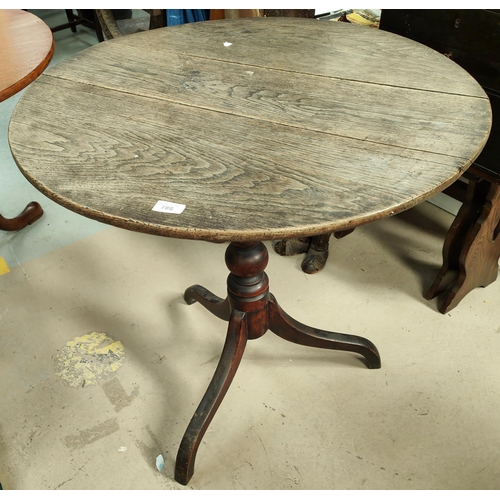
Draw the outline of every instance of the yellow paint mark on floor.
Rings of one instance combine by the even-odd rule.
[[[113,340],[104,333],[92,332],[67,342],[56,357],[56,374],[66,381],[70,386],[77,387],[84,387],[88,385],[98,385],[101,381],[106,379],[120,368],[124,360],[124,347],[122,342]]]
[[[4,258],[0,257],[0,275],[6,274],[10,272],[10,270]]]

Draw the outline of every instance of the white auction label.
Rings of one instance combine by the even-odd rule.
[[[155,205],[152,210],[165,213],[178,214],[182,213],[187,205],[164,201],[159,200]]]

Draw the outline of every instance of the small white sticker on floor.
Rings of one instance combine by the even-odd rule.
[[[164,201],[159,200],[155,205],[152,210],[165,213],[178,214],[182,213],[187,205]]]
[[[156,465],[157,469],[161,472],[163,469],[165,464],[163,456],[161,454],[156,457]]]

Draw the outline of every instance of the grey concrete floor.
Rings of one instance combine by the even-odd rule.
[[[223,297],[225,293],[224,245],[163,238],[129,232],[90,221],[53,204],[30,186],[19,173],[8,152],[6,129],[13,102],[0,104],[0,207],[5,216],[14,216],[29,201],[36,198],[46,210],[40,221],[14,234],[0,233],[0,254],[10,271],[0,275],[0,479],[4,489],[205,490],[434,490],[457,489],[492,490],[500,488],[500,368],[497,361],[500,348],[500,281],[472,292],[452,311],[444,316],[423,295],[440,266],[443,239],[453,216],[428,202],[398,216],[361,227],[342,240],[331,239],[330,259],[322,272],[312,276],[300,272],[301,256],[279,257],[268,242],[270,288],[282,307],[298,321],[319,328],[364,336],[375,342],[382,356],[382,369],[369,371],[357,354],[318,350],[287,343],[271,333],[249,343],[238,372],[199,449],[195,473],[188,487],[174,482],[174,461],[182,435],[214,372],[225,339],[226,325],[198,304],[185,305],[181,293],[197,282]],[[92,332],[105,334],[117,348],[111,363],[109,355],[82,384],[77,372],[78,360],[99,358],[100,339],[84,354],[76,350]],[[67,30],[55,35],[61,58],[94,43],[92,32],[80,28],[76,35]],[[161,453],[166,464],[160,473],[154,462]],[[48,23],[54,13],[45,10],[42,15]]]

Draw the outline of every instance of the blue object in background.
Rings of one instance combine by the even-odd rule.
[[[166,9],[166,16],[167,26],[170,26],[188,23],[192,22],[196,22],[209,20],[210,13],[210,9]]]

